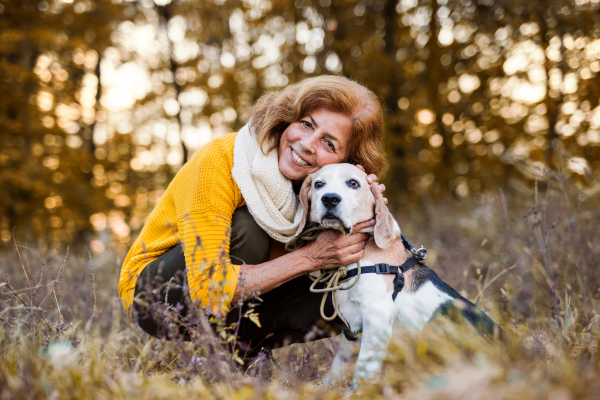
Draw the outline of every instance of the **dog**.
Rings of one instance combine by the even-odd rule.
[[[329,372],[320,383],[331,386],[341,379],[353,352],[350,340],[363,333],[357,341],[360,348],[355,369],[355,380],[352,387],[357,387],[356,378],[369,379],[381,370],[395,320],[413,330],[420,330],[437,314],[447,314],[452,310],[458,310],[462,315],[485,335],[492,335],[497,327],[489,317],[447,284],[415,257],[416,250],[403,238],[398,222],[392,217],[376,184],[368,185],[365,172],[350,164],[332,164],[324,167],[306,178],[301,188],[299,197],[303,205],[304,214],[296,235],[300,235],[307,223],[317,223],[326,228],[340,231],[347,235],[352,234],[352,227],[359,222],[375,218],[376,225],[361,231],[373,234],[364,247],[364,255],[360,262],[361,267],[380,265],[368,271],[376,273],[362,273],[358,282],[350,290],[339,290],[337,294],[340,314],[348,325]],[[409,266],[405,273],[401,273],[404,267],[395,274],[389,272],[390,266]],[[347,266],[349,274],[356,275],[357,263]],[[349,287],[356,278],[345,282],[344,287]]]

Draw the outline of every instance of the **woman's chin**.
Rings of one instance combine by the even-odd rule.
[[[305,179],[311,172],[313,168],[303,167],[299,167],[288,165],[284,166],[280,165],[280,172],[287,178],[293,181],[301,181]]]

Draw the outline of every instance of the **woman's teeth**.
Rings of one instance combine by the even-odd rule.
[[[298,156],[296,152],[292,149],[291,151],[293,159],[298,163],[302,165],[304,165],[309,166],[310,164],[305,161]]]

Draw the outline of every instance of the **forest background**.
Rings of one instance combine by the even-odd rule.
[[[472,298],[485,299],[484,289],[490,289],[489,309],[497,307],[496,320],[527,321],[558,336],[533,335],[536,343],[555,346],[559,336],[584,353],[596,354],[600,323],[598,299],[600,145],[600,0],[277,0],[46,0],[0,0],[0,263],[7,282],[22,289],[43,266],[70,273],[69,284],[79,289],[62,294],[69,303],[60,313],[58,297],[50,312],[73,322],[92,312],[102,333],[110,330],[120,264],[145,220],[182,164],[212,138],[237,130],[247,122],[250,107],[262,94],[319,74],[340,74],[356,80],[377,93],[385,109],[386,149],[391,168],[383,178],[390,207],[411,239],[430,248],[431,265],[438,264],[443,277]],[[19,301],[3,286],[3,305]],[[574,301],[582,311],[574,317],[569,311]],[[96,273],[93,291],[90,281],[94,264]],[[70,247],[70,261],[61,263]],[[47,289],[58,283],[47,279]]]

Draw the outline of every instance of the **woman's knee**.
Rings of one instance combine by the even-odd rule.
[[[233,264],[244,263],[252,265],[260,264],[268,261],[269,255],[269,247],[270,239],[267,233],[260,228],[246,206],[237,209],[232,216],[232,230],[230,246],[230,256]]]

